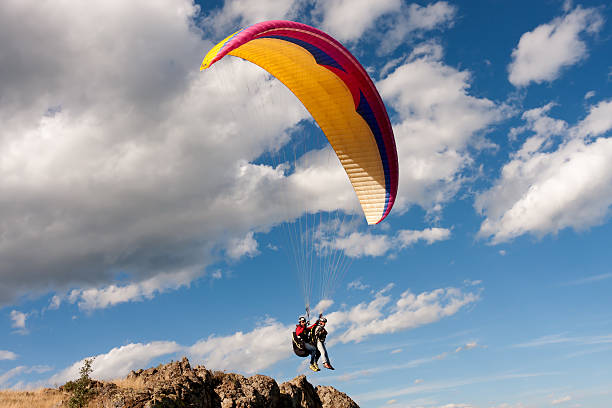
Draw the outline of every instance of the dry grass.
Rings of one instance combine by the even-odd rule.
[[[56,408],[61,407],[63,401],[68,399],[69,395],[53,389],[38,389],[40,390],[26,391],[16,391],[8,390],[0,391],[0,408]]]
[[[143,391],[147,388],[145,384],[143,379],[139,377],[135,378],[130,378],[132,379],[124,378],[111,380],[110,382],[115,384],[118,387],[122,389],[132,389],[138,391]]]
[[[55,389],[45,388],[36,390],[26,391],[0,390],[0,408],[61,408],[63,402],[67,402],[70,398],[70,394]],[[121,389],[132,389],[136,391],[144,391],[146,387],[142,378],[135,378],[131,379],[123,378],[113,380],[108,382],[116,384]],[[87,408],[94,408],[112,406],[112,401],[107,400],[103,397],[96,397],[88,403]]]

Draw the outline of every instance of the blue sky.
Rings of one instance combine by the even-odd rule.
[[[193,364],[250,375],[258,372],[284,381],[306,372],[311,383],[336,386],[365,407],[490,408],[559,407],[609,408],[612,398],[612,256],[610,252],[612,189],[612,12],[607,2],[538,1],[433,2],[318,0],[229,0],[194,4],[188,0],[122,2],[2,2],[0,9],[0,278],[0,388],[27,388],[61,384],[76,376],[84,358],[95,356],[93,377],[108,379],[126,375],[129,371],[188,356]],[[218,41],[239,28],[268,19],[291,19],[318,27],[342,41],[371,74],[389,111],[398,149],[400,172],[398,199],[388,219],[370,228],[355,212],[355,199],[348,180],[304,108],[284,86],[250,63],[226,58],[207,71],[197,71],[204,54]],[[289,220],[330,213],[351,214],[342,227],[319,243],[335,249],[351,265],[320,308],[329,317],[329,351],[336,370],[314,374],[290,351],[289,333],[305,305],[285,229]],[[315,290],[311,299],[313,307],[322,297]]]

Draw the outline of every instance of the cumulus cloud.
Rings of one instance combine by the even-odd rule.
[[[589,113],[585,119],[578,124],[574,130],[577,137],[579,137],[600,136],[612,129],[612,100],[605,101],[602,101],[595,105],[592,105],[589,109]]]
[[[235,370],[249,374],[253,374],[266,368],[290,356],[292,352],[287,346],[287,342],[294,327],[293,325],[285,325],[273,320],[268,320],[261,326],[249,332],[238,332],[228,336],[211,336],[196,343],[188,349],[189,354],[194,361],[204,363],[208,368]]]
[[[502,168],[501,175],[492,188],[478,195],[475,202],[476,209],[486,217],[482,224],[478,235],[482,238],[488,238],[494,244],[505,242],[524,234],[529,233],[540,236],[567,228],[582,230],[601,223],[608,215],[612,200],[612,139],[603,135],[612,129],[612,101],[603,101],[591,107],[585,119],[571,127],[564,121],[551,118],[548,114],[553,105],[548,105],[525,112],[522,117],[527,123],[517,133],[529,132],[533,134],[526,138],[520,149],[513,154],[510,161]]]
[[[180,352],[183,348],[175,342],[169,341],[158,341],[144,344],[140,343],[134,343],[112,349],[107,353],[89,357],[94,359],[92,365],[92,377],[101,380],[107,380],[114,379],[126,376],[130,371],[145,367],[155,359],[159,357]],[[83,365],[85,359],[75,362],[75,363],[46,380],[48,384],[62,384],[70,380],[74,380],[80,377],[80,369]]]
[[[197,268],[176,271],[172,273],[161,273],[139,282],[122,285],[111,284],[96,288],[80,289],[74,289],[66,296],[66,300],[73,304],[76,303],[80,309],[88,311],[98,309],[102,309],[122,303],[133,301],[140,301],[153,298],[157,294],[172,289],[176,289],[187,285],[200,274],[200,270]],[[215,271],[211,274],[215,277]]]
[[[12,321],[11,327],[15,328],[17,333],[23,334],[27,334],[28,332],[26,328],[26,319],[28,318],[28,314],[15,310],[11,310],[10,317]]]
[[[471,292],[465,292],[456,288],[442,288],[416,295],[408,291],[403,292],[398,299],[394,299],[388,292],[390,288],[385,288],[375,294],[375,298],[369,302],[361,303],[347,310],[342,310],[331,313],[327,316],[330,323],[328,330],[333,334],[331,344],[338,343],[359,342],[370,336],[410,329],[435,322],[445,317],[453,315],[466,306],[475,302],[479,299],[479,291]]]
[[[13,39],[1,55],[0,100],[0,196],[12,199],[0,201],[1,230],[0,253],[0,304],[7,304],[25,292],[40,293],[52,290],[70,295],[58,295],[49,307],[59,307],[64,300],[89,310],[150,298],[161,292],[184,286],[206,273],[206,268],[222,255],[251,256],[257,253],[256,233],[309,212],[342,210],[355,212],[355,196],[330,148],[310,152],[295,163],[273,166],[253,163],[257,158],[286,144],[299,123],[310,116],[296,98],[281,84],[251,64],[227,58],[205,73],[197,72],[202,56],[213,44],[195,25],[200,10],[189,1],[136,2],[111,1],[86,5],[60,1],[50,5],[29,1],[0,3],[0,36]],[[430,50],[395,69],[381,84],[402,120],[395,128],[400,149],[400,195],[396,204],[401,212],[414,203],[433,211],[454,194],[462,181],[460,172],[471,160],[465,149],[477,139],[476,135],[500,117],[500,108],[490,101],[467,95],[469,75],[438,63],[439,48],[430,43]],[[229,1],[219,10],[219,21],[288,17],[297,3]],[[447,3],[440,2],[425,6],[408,6],[419,29],[426,30],[450,19]],[[413,240],[431,237],[402,234],[399,245],[411,245]],[[101,20],[109,22],[102,31],[90,30]],[[361,254],[382,252],[368,243]],[[129,277],[123,284],[114,281],[118,273]],[[40,249],[32,256],[32,247]]]
[[[363,283],[362,283],[360,279],[358,279],[348,283],[347,287],[348,289],[363,290],[367,289],[370,286]]]
[[[245,256],[253,257],[259,254],[257,241],[254,238],[254,234],[251,230],[243,239],[237,238],[230,239],[227,247],[226,252],[230,258],[236,260],[241,258]]]
[[[593,35],[601,29],[604,20],[599,11],[594,8],[583,9],[579,6],[563,17],[556,18],[549,23],[540,25],[533,30],[522,35],[517,46],[512,53],[513,60],[509,66],[509,81],[516,86],[525,86],[532,82],[538,83],[545,82],[550,82],[558,78],[563,68],[573,65],[587,57],[588,53],[584,39],[585,35]]]
[[[109,352],[87,357],[94,358],[92,378],[107,380],[125,376],[132,370],[148,366],[154,359],[184,354],[195,364],[203,364],[210,369],[228,370],[249,374],[259,372],[291,356],[291,349],[287,347],[287,340],[295,327],[293,323],[287,325],[269,317],[251,331],[241,331],[227,335],[213,334],[189,346],[179,344],[174,341],[156,341],[148,343],[133,343],[113,348]],[[371,336],[392,333],[433,323],[458,312],[479,299],[479,291],[466,292],[456,288],[443,288],[415,295],[406,290],[396,300],[390,293],[394,286],[390,284],[374,294],[370,301],[351,306],[343,304],[341,309],[327,314],[330,336],[329,347],[339,343],[360,342]],[[37,387],[62,383],[77,378],[85,359],[81,359],[41,382],[29,385]],[[40,372],[49,371],[50,368],[41,366],[31,367],[19,366],[0,376],[0,385],[7,383],[16,376],[29,370]],[[381,371],[417,366],[446,357],[447,353],[435,356],[411,361],[398,365],[381,367]],[[317,312],[331,308],[334,303],[326,299],[316,307]],[[0,357],[11,358],[15,355],[8,351],[0,351]],[[468,343],[467,348],[473,347]]]
[[[342,250],[348,256],[354,258],[358,258],[367,256],[376,257],[394,253],[413,245],[419,241],[423,241],[430,245],[435,242],[450,239],[451,230],[444,228],[429,228],[424,230],[401,230],[397,232],[395,236],[358,232],[354,232],[344,236],[336,238],[334,242],[325,243],[325,245]]]
[[[490,100],[469,95],[470,73],[466,71],[459,71],[442,63],[428,54],[411,60],[399,66],[376,85],[387,104],[397,112],[399,118],[393,125],[397,145],[400,171],[398,194],[393,211],[403,212],[416,203],[433,214],[441,209],[441,205],[451,199],[466,180],[463,171],[474,163],[467,147],[481,149],[492,145],[483,141],[483,135],[489,127],[501,120],[507,115],[506,108]]]
[[[314,14],[320,18],[320,27],[331,35],[342,41],[354,40],[359,39],[366,30],[373,27],[379,17],[388,13],[399,11],[402,5],[402,0],[386,0],[374,2],[366,0],[317,0]]]
[[[424,32],[447,27],[452,24],[457,8],[444,1],[440,1],[423,6],[413,3],[408,5],[399,0],[386,0],[373,2],[366,0],[317,0],[313,16],[321,28],[341,41],[357,41],[369,30],[375,27],[380,36],[378,46],[379,53],[387,53],[392,51],[400,44],[405,43],[408,38],[419,35]]]
[[[61,296],[55,295],[54,295],[51,300],[48,306],[47,305],[47,309],[51,310],[55,310],[59,309],[62,300]]]
[[[458,8],[445,1],[439,1],[423,6],[415,3],[408,5],[403,4],[399,13],[394,13],[388,16],[389,22],[387,23],[390,28],[384,34],[383,40],[380,45],[379,54],[389,53],[395,50],[400,44],[405,43],[407,39],[413,36],[419,37],[423,32],[440,29],[452,26]]]
[[[329,299],[324,299],[320,301],[319,301],[315,307],[310,311],[312,311],[314,316],[318,315],[320,313],[324,313],[331,308],[331,307],[334,303],[333,300]]]
[[[242,28],[261,21],[289,19],[296,17],[299,7],[303,1],[301,0],[224,0],[222,8],[213,11],[204,18],[202,25],[207,29],[211,29],[218,38],[220,40],[225,37],[236,31],[237,27]]]
[[[13,352],[6,350],[0,350],[0,360],[14,360],[17,358],[17,354],[16,354]]]
[[[228,246],[241,251],[227,253],[235,257],[256,255],[256,233],[283,221],[295,219],[306,211],[355,210],[354,194],[341,167],[330,158],[330,148],[313,151],[290,166],[283,163],[275,167],[253,163],[255,159],[287,143],[295,126],[310,115],[283,85],[251,64],[228,58],[204,73],[197,72],[203,53],[213,45],[194,24],[199,11],[189,0],[163,0],[155,5],[145,1],[126,2],[114,1],[75,5],[64,1],[48,5],[30,1],[0,4],[0,35],[13,39],[1,55],[0,104],[0,197],[11,197],[0,202],[1,229],[0,254],[0,303],[6,304],[25,292],[74,291],[71,296],[60,296],[52,306],[57,308],[65,298],[86,309],[103,308],[127,301],[147,299],[161,292],[186,285],[206,272],[206,267],[217,260]],[[260,7],[282,11],[284,6],[269,1]],[[102,31],[90,30],[101,20],[109,22]],[[114,282],[118,272],[129,278],[123,285]],[[227,10],[234,9],[241,2],[226,2]],[[40,248],[33,257],[30,248]]]

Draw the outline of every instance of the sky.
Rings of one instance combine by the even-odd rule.
[[[443,408],[611,407],[612,397],[612,254],[610,250],[612,187],[612,10],[607,1],[504,1],[228,0],[53,1],[0,1],[0,389],[56,386],[76,377],[85,357],[94,357],[93,378],[118,379],[131,371],[188,357],[192,364],[246,375],[267,374],[282,382],[304,373],[310,383],[336,386],[364,407]],[[386,105],[394,132],[399,158],[399,190],[392,212],[380,225],[368,227],[360,215],[350,183],[313,119],[287,88],[255,65],[229,56],[200,73],[201,59],[217,42],[244,26],[271,19],[295,20],[319,28],[341,41],[366,68]],[[291,350],[289,336],[305,305],[297,255],[316,252],[329,247],[342,267],[335,283],[315,283],[310,302],[313,313],[324,312],[328,319],[328,348],[335,371],[312,372]],[[315,233],[307,245],[296,245],[296,235],[306,224]],[[326,274],[330,263],[315,261]]]

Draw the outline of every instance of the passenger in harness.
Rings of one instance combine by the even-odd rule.
[[[325,327],[327,319],[321,315],[319,315],[319,318],[313,327],[311,338],[313,344],[317,347],[319,356],[315,357],[317,362],[320,356],[324,357],[323,358],[323,366],[328,369],[334,370],[330,363],[327,351],[325,346],[325,342],[327,334]]]
[[[311,356],[310,367],[311,371],[320,371],[317,362],[320,354],[316,347],[311,342],[311,331],[317,325],[315,324],[309,327],[308,323],[304,317],[300,317],[298,325],[292,335],[293,348],[296,355],[302,357]]]

